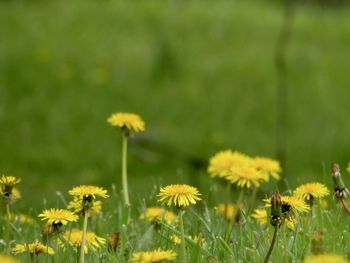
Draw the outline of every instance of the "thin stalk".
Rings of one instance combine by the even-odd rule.
[[[130,205],[128,188],[127,171],[127,147],[128,137],[127,135],[123,133],[122,136],[122,184],[123,188],[124,198],[125,205],[129,207]]]
[[[287,244],[286,233],[285,224],[283,224],[283,234],[284,250],[284,254],[285,262],[288,263],[288,257]]]
[[[88,221],[88,216],[89,212],[87,209],[84,214],[84,217],[83,232],[81,246],[81,252],[80,259],[80,263],[84,263],[85,250],[86,238],[87,227]]]
[[[270,247],[266,256],[264,260],[264,263],[268,263],[270,257],[272,253],[273,248],[276,240],[278,228],[279,227],[278,223],[275,227],[273,237],[271,242]]]
[[[184,228],[183,217],[184,211],[181,210],[180,213],[180,218],[181,241],[181,262],[185,263],[186,262],[187,262],[186,248],[185,243],[185,235]]]
[[[11,218],[10,211],[10,202],[9,198],[6,198],[4,199],[5,211],[6,228],[5,233],[6,249],[6,253],[9,254],[10,252],[10,222]]]
[[[347,204],[345,200],[345,198],[340,198],[341,203],[343,208],[348,215],[350,216],[350,209]]]

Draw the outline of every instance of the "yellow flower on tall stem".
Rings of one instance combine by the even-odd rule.
[[[175,260],[177,255],[174,251],[170,250],[165,250],[157,249],[152,251],[146,252],[138,252],[133,254],[132,257],[132,263],[156,263],[166,261],[171,261]]]
[[[308,183],[301,185],[294,190],[294,195],[305,200],[312,208],[314,199],[321,198],[329,195],[329,191],[325,185],[315,182],[317,183]]]
[[[122,161],[121,159],[122,165],[122,182],[124,197],[124,201],[126,206],[130,206],[129,194],[128,190],[127,169],[127,143],[131,132],[140,132],[145,130],[145,124],[141,117],[135,114],[131,113],[115,113],[108,118],[107,121],[109,123],[113,126],[119,127],[122,132]]]
[[[158,195],[158,201],[169,206],[173,205],[179,209],[180,209],[179,218],[180,222],[182,243],[181,242],[182,252],[182,262],[187,262],[187,259],[185,243],[185,236],[184,225],[183,220],[184,208],[192,204],[193,205],[197,203],[197,201],[201,201],[200,194],[196,188],[185,184],[176,184],[174,185],[169,185],[165,187],[160,189],[160,193]]]
[[[70,211],[62,209],[57,209],[53,208],[55,209],[49,209],[45,210],[40,214],[37,216],[42,218],[42,220],[46,220],[53,233],[58,233],[60,229],[59,228],[64,225],[65,225],[69,222],[74,222],[78,220],[78,216],[74,214]]]
[[[8,176],[2,175],[2,177],[0,179],[0,187],[4,203],[5,209],[5,213],[6,217],[10,217],[10,204],[13,197],[16,197],[16,191],[18,192],[17,197],[19,194],[19,198],[20,196],[19,192],[17,190],[14,190],[16,185],[18,185],[20,182],[22,180],[13,176]]]
[[[102,188],[94,186],[88,185],[81,185],[83,186],[79,186],[75,187],[69,191],[69,194],[73,196],[77,199],[81,200],[81,212],[83,216],[84,220],[81,245],[80,263],[84,263],[84,258],[85,254],[84,252],[86,241],[87,226],[88,222],[89,213],[91,209],[94,205],[94,202],[97,197],[108,198],[107,191]]]

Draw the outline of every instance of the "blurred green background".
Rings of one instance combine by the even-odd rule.
[[[120,189],[120,160],[121,140],[119,131],[107,124],[106,119],[112,113],[122,111],[139,113],[146,121],[147,129],[143,136],[166,146],[171,151],[155,152],[142,148],[133,143],[129,153],[129,173],[132,198],[142,197],[155,190],[155,183],[193,182],[199,185],[201,192],[206,192],[211,182],[205,172],[191,168],[183,159],[181,151],[206,160],[217,151],[232,148],[251,155],[276,156],[277,77],[274,62],[274,51],[283,20],[283,4],[279,1],[236,0],[232,1],[62,1],[1,1],[0,7],[0,173],[21,177],[23,181],[21,188],[24,198],[21,205],[41,206],[43,199],[56,200],[55,191],[65,191],[78,184],[96,184],[109,188],[113,182]],[[338,161],[344,169],[349,159],[350,142],[347,137],[350,132],[349,110],[350,56],[350,6],[329,6],[299,3],[296,7],[287,57],[288,78],[287,161],[288,181],[292,188],[300,183],[312,180],[322,181],[331,186],[327,173],[330,162]],[[347,173],[344,180],[350,181]]]

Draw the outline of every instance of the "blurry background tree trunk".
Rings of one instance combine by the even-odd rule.
[[[274,56],[277,78],[277,106],[276,125],[277,129],[276,134],[276,157],[281,163],[284,175],[279,185],[280,190],[286,189],[287,169],[287,138],[288,126],[287,128],[288,120],[288,101],[287,56],[287,48],[291,38],[292,28],[295,12],[295,2],[292,0],[283,0],[284,8],[284,13],[282,25],[277,41],[275,51],[275,58]]]

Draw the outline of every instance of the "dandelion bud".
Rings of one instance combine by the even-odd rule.
[[[333,164],[332,165],[332,176],[334,184],[334,193],[335,197],[340,198],[345,198],[349,195],[350,195],[349,191],[346,187],[342,179],[339,166],[339,165],[335,163]]]
[[[280,196],[279,192],[274,192],[270,200],[271,204],[271,209],[270,222],[273,226],[277,226],[279,223],[281,219],[282,209],[281,204],[282,206],[281,198],[281,194]]]
[[[113,232],[110,237],[109,240],[109,247],[115,252],[117,251],[120,243],[120,232]]]

